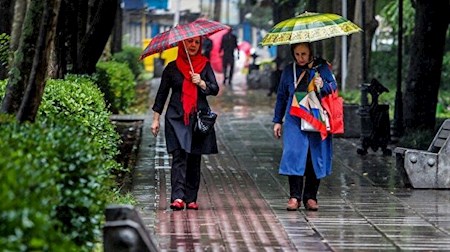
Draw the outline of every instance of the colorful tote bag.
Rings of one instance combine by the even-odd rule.
[[[295,92],[292,101],[290,110],[290,114],[297,117],[301,118],[302,130],[307,131],[316,131],[320,133],[322,140],[326,138],[330,129],[330,125],[328,116],[326,110],[322,106],[320,101],[317,96],[314,84],[312,79],[307,88],[307,92],[297,91]],[[305,72],[304,70],[297,81],[296,74],[295,63],[293,65],[295,86],[296,88],[304,76]]]

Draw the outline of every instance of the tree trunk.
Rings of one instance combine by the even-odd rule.
[[[55,34],[56,32],[55,43],[55,62],[53,63],[53,67],[55,70],[55,78],[62,79],[67,72],[67,61],[68,55],[66,45],[68,42],[68,33],[66,28],[70,20],[74,20],[68,15],[70,14],[69,9],[69,0],[61,0],[60,7],[56,29]]]
[[[97,63],[101,55],[111,33],[114,23],[118,0],[99,0],[98,7],[86,33],[81,42],[76,66],[75,73],[82,74],[91,74],[95,72]]]
[[[334,54],[334,48],[337,39],[333,38],[329,39],[326,39],[319,42],[320,46],[317,47],[316,55],[328,60],[332,59],[332,58]],[[333,4],[332,4],[327,0],[320,0],[318,1],[316,0],[317,8],[317,12],[322,13],[333,13]]]
[[[12,22],[14,7],[14,0],[4,0],[0,1],[0,33],[5,33],[9,35],[11,34],[12,24],[11,20]]]
[[[120,8],[120,3],[118,0],[117,5],[117,10],[115,20],[114,28],[112,36],[112,40],[111,53],[113,54],[121,51],[122,49],[122,17],[123,15],[122,8]]]
[[[15,55],[11,68],[11,75],[10,73],[7,89],[2,104],[1,113],[13,114],[17,113],[23,97],[26,86],[29,80],[30,70],[32,68],[34,56],[36,51],[35,45],[39,34],[39,29],[35,29],[35,24],[40,24],[42,19],[43,7],[43,1],[32,1],[26,14],[23,24],[23,28],[21,33],[19,47]],[[16,2],[16,6],[20,1]],[[13,35],[17,37],[17,34]]]
[[[357,90],[363,82],[368,82],[368,68],[370,60],[370,47],[373,35],[378,24],[374,17],[375,17],[375,0],[365,0],[365,26],[362,27],[362,1],[356,1],[354,12],[355,13],[354,22],[361,27],[364,31],[351,35],[349,52],[348,69],[352,69],[348,73],[346,83],[347,90]],[[363,44],[362,42],[363,36],[365,39],[365,49],[363,53]]]
[[[450,6],[449,1],[438,1],[416,0],[415,25],[412,45],[410,51],[411,58],[409,65],[409,70],[405,86],[405,91],[403,96],[404,106],[405,109],[403,114],[405,130],[418,129],[433,129],[435,125],[435,117],[441,73],[446,34],[449,22],[449,16]]]
[[[0,1],[0,34],[4,33],[10,35],[11,35],[12,23],[11,21],[13,17],[14,5],[14,1],[12,0],[4,0]],[[7,76],[7,67],[2,67],[0,61],[0,80],[5,79]]]
[[[298,1],[294,0],[289,0],[287,1],[282,1],[280,4],[279,1],[272,1],[273,13],[273,17],[274,25],[286,19],[294,17],[297,4]],[[281,45],[283,46],[277,46],[277,57],[281,60],[280,65],[284,66],[285,65],[293,60],[290,50],[290,46],[286,45]]]
[[[329,59],[332,63],[333,71],[334,74],[340,89],[342,88],[343,83],[341,83],[342,73],[342,57],[345,57],[342,54],[342,38],[340,37],[338,38],[333,40],[334,44],[332,61]],[[333,13],[343,13],[342,7],[341,3],[338,3],[338,1],[333,1]],[[345,55],[346,58],[348,56],[346,55]]]
[[[27,0],[15,0],[14,13],[11,34],[10,48],[12,52],[15,52],[19,46],[20,37],[21,37],[22,28],[26,13],[28,5]]]
[[[54,34],[56,23],[56,19],[60,4],[60,0],[46,0],[43,6],[43,13],[41,22],[39,22],[40,26],[39,31],[39,36],[36,43],[36,51],[34,56],[33,63],[30,73],[30,75],[24,96],[19,110],[17,114],[17,118],[19,122],[30,121],[34,121],[36,117],[39,106],[41,102],[46,80],[48,63],[51,50],[50,50],[54,36]]]

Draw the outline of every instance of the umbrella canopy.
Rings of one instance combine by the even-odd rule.
[[[305,12],[305,13],[283,21],[277,24],[265,35],[260,44],[264,46],[271,45],[276,45],[293,44],[303,42],[311,42],[334,37],[348,35],[353,33],[362,31],[362,29],[352,22],[336,14],[328,13],[321,13]]]
[[[170,48],[177,46],[178,42],[183,40],[200,36],[206,36],[225,29],[229,29],[231,27],[218,22],[205,19],[198,19],[192,22],[178,25],[162,33],[158,34],[154,37],[152,39],[142,53],[140,57],[141,60],[146,57],[153,54],[158,53]]]

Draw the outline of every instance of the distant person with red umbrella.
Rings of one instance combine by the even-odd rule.
[[[201,35],[178,42],[178,55],[176,60],[169,63],[165,68],[162,74],[161,81],[152,109],[154,113],[151,130],[155,138],[160,131],[160,117],[170,92],[171,95],[165,116],[165,135],[167,151],[172,155],[171,180],[171,201],[170,208],[174,210],[192,209],[196,211],[199,207],[197,199],[200,181],[201,154],[218,154],[216,138],[214,128],[203,136],[193,131],[196,112],[200,110],[211,110],[206,97],[211,95],[215,96],[220,91],[212,68],[206,57],[201,54]]]
[[[234,57],[234,53],[238,48],[237,37],[233,33],[233,31],[231,27],[228,31],[222,38],[221,44],[219,52],[222,57],[222,63],[224,78],[223,84],[225,85],[228,79],[228,83],[231,87],[232,83],[232,79],[234,70],[234,63],[235,59]],[[239,59],[239,54],[237,55],[238,59]]]

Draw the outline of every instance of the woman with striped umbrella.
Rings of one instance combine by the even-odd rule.
[[[316,111],[321,111],[320,104],[316,102],[313,108],[313,101],[318,101],[318,99],[311,100],[305,99],[310,95],[321,97],[327,96],[337,89],[337,84],[329,63],[320,58],[314,58],[311,42],[337,36],[347,35],[362,30],[357,26],[339,15],[333,14],[306,13],[281,22],[273,27],[269,33],[262,40],[261,45],[290,45],[294,61],[283,69],[278,88],[273,120],[273,129],[275,138],[283,138],[283,150],[278,173],[288,177],[290,193],[287,207],[287,211],[295,211],[300,207],[302,201],[306,210],[317,211],[319,207],[317,198],[320,180],[331,174],[332,166],[332,135],[327,130],[326,124],[327,120],[326,115],[322,118],[320,113],[310,113]],[[310,125],[309,130],[303,125]],[[313,117],[317,114],[318,118]]]

